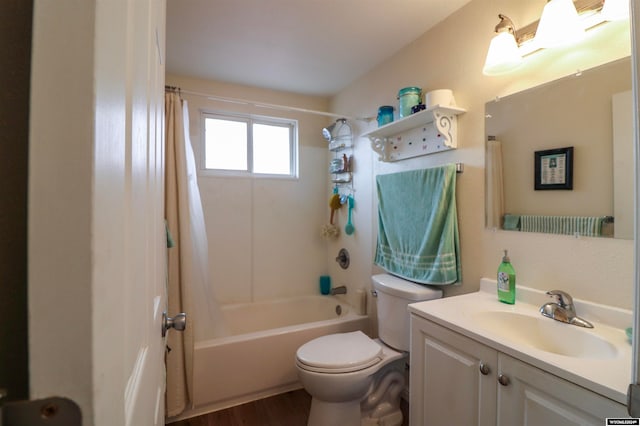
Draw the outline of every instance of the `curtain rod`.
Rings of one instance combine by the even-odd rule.
[[[330,117],[338,119],[343,118],[350,120],[358,120],[367,122],[371,122],[376,118],[372,117],[368,117],[364,118],[360,117],[353,117],[322,111],[276,104],[267,103],[244,99],[220,96],[183,89],[182,88],[181,93],[195,96],[204,97],[210,100],[237,104],[254,106],[260,108],[264,108],[284,111],[305,113]]]

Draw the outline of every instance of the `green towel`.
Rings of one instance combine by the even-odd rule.
[[[589,236],[596,237],[602,235],[602,225],[606,218],[605,216],[597,217],[567,216],[547,216],[521,215],[521,230],[524,232],[540,232],[557,234]]]
[[[503,229],[506,230],[519,230],[520,226],[520,215],[505,214],[504,217]]]
[[[165,219],[165,225],[167,244],[167,248],[173,248],[175,245],[173,238],[169,229],[167,221]]]
[[[435,285],[443,285],[461,282],[460,248],[455,195],[456,179],[456,168],[454,163],[441,167],[376,176],[379,205],[378,210],[379,228],[375,259],[375,263],[391,273],[419,283]]]

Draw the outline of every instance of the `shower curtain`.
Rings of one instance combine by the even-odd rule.
[[[167,336],[167,346],[171,349],[166,355],[167,382],[166,399],[166,414],[170,417],[180,414],[184,409],[188,408],[193,395],[193,353],[195,329],[201,324],[194,320],[196,312],[209,314],[209,320],[213,321],[211,305],[215,302],[209,285],[208,270],[208,246],[202,206],[198,187],[194,154],[189,137],[188,103],[174,90],[168,90],[165,94],[165,138],[166,144],[165,211],[168,228],[173,238],[174,246],[168,250],[168,317],[183,312],[187,312],[187,326],[183,333],[170,330]],[[206,318],[200,314],[199,318]]]
[[[485,213],[486,227],[490,229],[502,229],[502,219],[504,215],[504,203],[502,149],[501,142],[494,139],[488,139],[486,146],[486,183],[486,211]]]

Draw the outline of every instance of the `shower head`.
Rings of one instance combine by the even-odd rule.
[[[338,119],[332,124],[323,128],[322,131],[323,136],[326,140],[330,142],[335,139],[339,136],[340,132],[345,125],[348,129],[350,135],[350,125],[346,124],[347,120],[343,118]],[[337,130],[338,135],[334,134],[334,131],[336,131],[336,124],[340,124]]]
[[[327,141],[331,141],[333,136],[332,135],[333,130],[335,129],[336,123],[334,123],[330,125],[323,128],[322,131],[323,136]]]

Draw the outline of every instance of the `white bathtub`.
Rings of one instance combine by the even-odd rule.
[[[306,296],[297,298],[263,302],[228,305],[220,307],[226,329],[232,335],[196,342],[194,354],[194,390],[192,415],[221,409],[295,389],[301,388],[295,368],[295,354],[298,347],[313,338],[332,333],[362,330],[369,333],[369,318],[365,315],[357,315],[349,305],[333,296]],[[340,306],[341,314],[336,313],[336,306]]]

